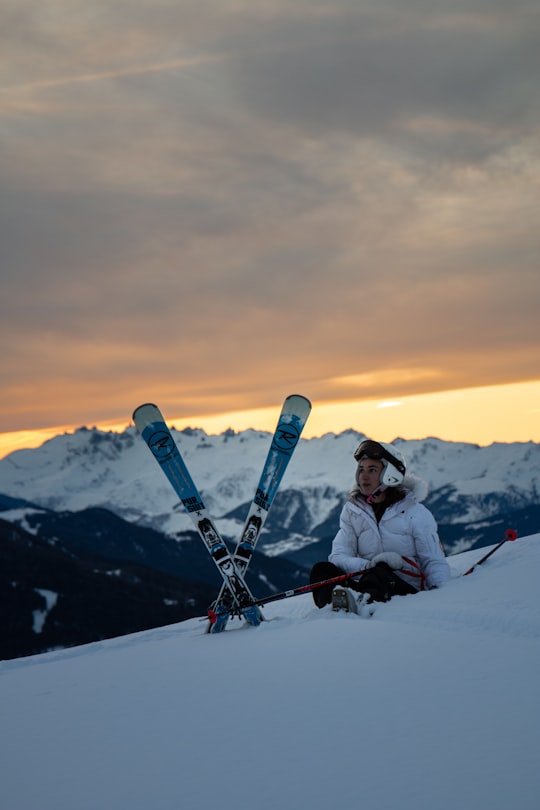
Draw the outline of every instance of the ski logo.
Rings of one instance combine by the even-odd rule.
[[[175,445],[171,435],[166,431],[158,430],[147,439],[147,443],[159,463],[162,463],[168,460],[173,454],[175,450]]]
[[[257,488],[256,493],[254,498],[254,502],[258,507],[263,508],[268,511],[269,509],[269,502],[270,498],[269,494],[260,488]]]
[[[300,433],[296,427],[289,423],[283,423],[277,426],[273,442],[274,447],[281,452],[284,452],[290,454],[298,442],[300,435]]]
[[[196,497],[192,496],[181,500],[187,512],[201,512],[205,508],[203,503]]]

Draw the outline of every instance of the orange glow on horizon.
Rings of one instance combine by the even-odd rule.
[[[421,439],[430,436],[449,441],[488,445],[494,442],[540,442],[540,381],[416,395],[390,400],[365,400],[354,402],[313,402],[313,409],[303,434],[306,439],[330,433],[338,433],[350,428],[383,441],[391,441],[398,437],[406,439]],[[187,427],[202,428],[208,435],[219,434],[230,428],[239,431],[250,429],[273,431],[279,414],[279,406],[267,408],[233,412],[217,415],[185,418],[163,410],[168,423],[180,430]],[[73,432],[79,426],[70,425],[0,434],[0,459],[15,450],[34,448],[56,435]],[[122,423],[101,423],[95,426],[106,431],[123,432],[129,424],[127,420]]]

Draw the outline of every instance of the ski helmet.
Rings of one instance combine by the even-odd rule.
[[[381,485],[388,487],[392,487],[399,486],[403,481],[406,469],[406,465],[404,457],[398,449],[389,444],[374,441],[369,439],[362,442],[354,453],[354,458],[358,463],[363,458],[368,458],[381,461],[383,465],[380,478]]]

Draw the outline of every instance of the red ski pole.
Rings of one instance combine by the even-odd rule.
[[[290,597],[314,591],[325,586],[335,585],[365,573],[366,569],[362,569],[355,572],[345,574],[321,581],[301,586],[266,597],[255,600],[253,604],[259,606]]]
[[[503,545],[508,541],[513,541],[517,539],[517,532],[513,529],[507,529],[505,533],[505,538],[493,548],[464,573],[463,576],[470,574],[475,568],[483,563],[496,551]]]

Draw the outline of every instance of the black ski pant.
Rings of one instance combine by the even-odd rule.
[[[379,563],[358,577],[345,581],[341,584],[360,593],[367,593],[370,597],[369,602],[385,602],[395,595],[415,594],[417,590],[403,579],[399,577],[397,573],[384,563]],[[310,583],[312,584],[343,575],[344,571],[329,561],[321,561],[314,565],[310,573]],[[312,591],[314,602],[320,609],[331,602],[334,585],[327,585]]]

